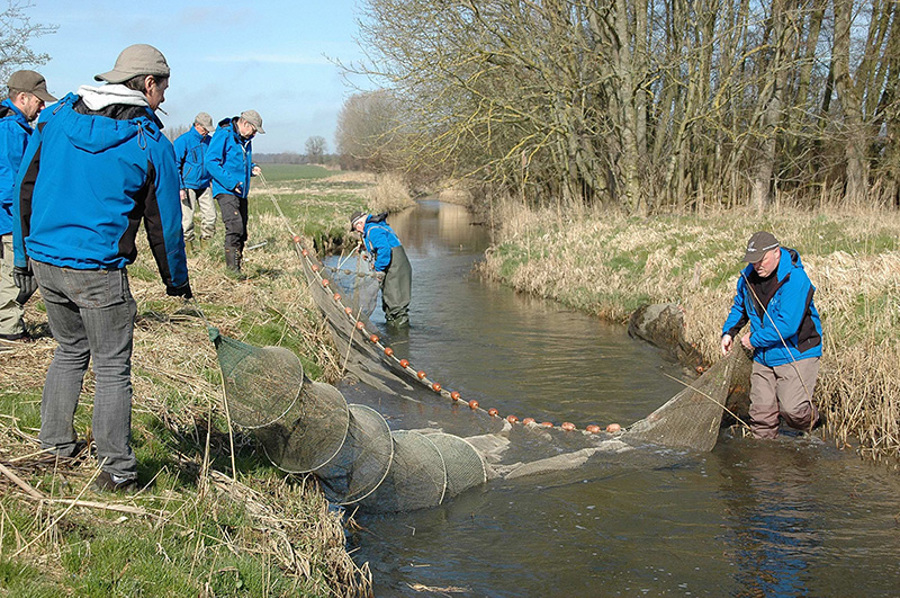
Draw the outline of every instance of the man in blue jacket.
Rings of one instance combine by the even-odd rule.
[[[36,289],[34,285],[20,291],[13,282],[14,257],[12,234],[13,229],[12,210],[16,176],[32,130],[30,122],[34,120],[45,106],[45,102],[55,102],[56,98],[49,94],[44,77],[35,71],[21,70],[12,74],[8,81],[9,97],[0,103],[0,339],[12,341],[27,338],[27,332],[23,321],[24,305]]]
[[[252,139],[258,133],[263,134],[262,119],[256,110],[246,110],[240,116],[221,120],[207,150],[205,164],[212,178],[212,192],[219,204],[225,228],[225,239],[224,244],[226,268],[230,271],[240,275],[242,264],[242,254],[247,235],[248,204],[247,199],[249,193],[251,176],[258,175],[262,170],[252,162]]]
[[[206,192],[210,185],[211,178],[205,166],[205,156],[210,140],[209,135],[213,128],[212,117],[205,112],[199,112],[195,118],[192,127],[174,141],[174,146],[180,181],[180,196],[182,208],[182,225],[185,243],[188,249],[193,249],[194,233],[194,217],[196,209],[199,205],[201,220],[200,237],[201,241],[212,237],[215,233],[216,215],[215,205],[211,195]]]
[[[382,291],[382,306],[387,324],[400,328],[409,325],[409,306],[411,299],[411,287],[412,269],[406,253],[395,232],[385,221],[387,213],[374,216],[361,212],[354,212],[350,218],[350,230],[361,233],[366,250],[370,255],[372,260],[371,264]]]
[[[744,260],[750,264],[743,269],[737,282],[737,290],[732,307],[723,327],[721,346],[724,355],[731,350],[735,336],[749,320],[751,329],[741,339],[742,346],[753,353],[750,398],[750,425],[755,437],[771,439],[777,436],[780,418],[792,428],[809,431],[818,421],[818,411],[812,399],[822,353],[822,331],[820,318],[813,301],[815,289],[806,273],[796,250],[782,247],[773,234],[762,231],[750,236]]]
[[[98,87],[84,85],[42,114],[27,148],[17,179],[18,195],[14,204],[15,279],[20,288],[34,275],[42,294],[51,331],[58,344],[42,391],[40,440],[43,447],[61,456],[71,456],[79,450],[73,419],[86,370],[92,360],[95,382],[92,431],[102,472],[95,482],[96,489],[121,491],[132,488],[137,477],[136,460],[130,445],[131,398],[131,361],[136,304],[130,291],[126,268],[137,256],[135,238],[142,219],[155,261],[169,295],[191,298],[182,233],[178,175],[172,143],[163,135],[155,111],[164,100],[170,72],[164,56],[153,46],[138,44],[121,51],[113,70],[94,77],[108,84]]]

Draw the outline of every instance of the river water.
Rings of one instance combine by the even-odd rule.
[[[788,437],[769,443],[734,437],[724,431],[711,454],[646,449],[594,460],[574,470],[510,480],[493,480],[436,508],[402,514],[355,515],[361,529],[348,538],[356,560],[371,565],[377,597],[438,595],[459,596],[900,596],[900,476],[819,439]],[[470,272],[490,242],[484,228],[473,224],[465,209],[428,200],[415,209],[388,218],[404,244],[415,272],[409,336],[392,338],[391,345],[434,380],[503,413],[559,422],[629,424],[649,414],[682,388],[683,370],[652,346],[629,338],[623,326],[612,325],[479,279]],[[377,308],[371,321],[383,327],[383,316]],[[360,389],[341,388],[346,393],[360,395]],[[451,409],[442,403],[428,409]]]

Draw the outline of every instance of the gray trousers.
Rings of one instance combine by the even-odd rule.
[[[14,252],[12,242],[12,234],[0,235],[0,334],[7,335],[17,335],[25,331],[23,318],[24,306],[18,303],[19,289],[15,286],[12,275],[14,264]]]
[[[121,477],[136,478],[136,460],[130,445],[132,392],[131,361],[136,303],[131,295],[126,270],[74,270],[34,261],[33,266],[46,308],[49,325],[58,346],[48,370],[42,396],[40,441],[43,447],[52,449],[61,456],[70,456],[75,447],[76,437],[73,421],[85,373],[91,360],[96,380],[92,423],[98,458],[104,471]]]
[[[182,216],[182,225],[185,242],[193,241],[195,237],[194,226],[194,217],[198,207],[201,216],[200,239],[209,239],[215,234],[216,218],[215,204],[210,190],[187,189],[187,198],[181,200]]]
[[[392,249],[392,257],[382,285],[382,305],[385,316],[386,322],[398,326],[408,324],[409,320],[408,313],[411,296],[411,289],[412,269],[406,253],[402,246],[397,246]]]
[[[771,439],[777,437],[780,419],[793,428],[807,431],[818,421],[818,410],[811,400],[816,383],[820,358],[814,357],[779,366],[770,367],[754,362],[752,366],[750,396],[751,404],[749,410],[751,428],[755,437]]]

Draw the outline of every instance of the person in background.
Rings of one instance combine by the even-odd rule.
[[[357,211],[350,216],[350,230],[361,234],[366,250],[372,257],[372,266],[382,292],[382,305],[387,324],[400,328],[409,325],[409,306],[411,299],[411,289],[412,269],[404,248],[395,232],[385,221],[387,213],[373,216],[363,212]]]
[[[131,294],[126,268],[137,257],[136,236],[142,220],[149,243],[168,295],[191,298],[181,224],[178,173],[172,144],[164,135],[155,111],[164,100],[171,70],[162,54],[153,46],[138,44],[123,49],[112,70],[94,77],[108,84],[97,87],[83,85],[42,115],[26,150],[18,176],[14,213],[15,279],[21,289],[33,275],[42,294],[52,335],[58,344],[48,370],[42,394],[40,440],[43,448],[62,457],[73,457],[80,449],[73,421],[85,373],[91,361],[95,379],[92,430],[101,471],[94,484],[95,489],[117,491],[133,489],[137,476],[137,462],[131,446],[131,363],[136,304]]]
[[[252,139],[257,133],[265,134],[260,113],[254,110],[246,110],[239,116],[220,121],[207,150],[205,164],[212,178],[212,192],[220,207],[225,228],[224,248],[226,268],[236,274],[241,274],[243,250],[247,237],[248,202],[247,198],[250,190],[250,177],[261,174],[261,169],[252,162]]]
[[[174,146],[180,181],[180,195],[182,210],[182,225],[185,243],[189,253],[194,250],[194,216],[198,205],[201,217],[200,240],[210,239],[215,234],[216,216],[215,204],[210,193],[205,193],[210,185],[211,178],[205,166],[205,154],[210,141],[209,135],[213,128],[212,117],[205,112],[199,112],[195,118],[192,127],[174,141]]]
[[[37,288],[32,284],[20,290],[15,284],[13,278],[14,262],[12,209],[16,178],[32,130],[30,123],[37,118],[47,102],[54,102],[58,100],[48,92],[45,78],[33,70],[20,70],[13,73],[8,80],[8,98],[0,102],[0,339],[11,341],[29,338],[24,321],[24,305]]]
[[[748,263],[738,278],[736,294],[729,314],[723,326],[721,348],[724,355],[732,349],[735,337],[749,320],[750,330],[741,339],[741,345],[753,354],[750,396],[750,427],[755,437],[769,439],[777,437],[780,420],[795,429],[809,431],[816,425],[819,415],[812,398],[822,353],[822,331],[820,318],[813,301],[815,289],[806,273],[796,250],[783,248],[772,233],[760,231],[750,237],[743,260]]]

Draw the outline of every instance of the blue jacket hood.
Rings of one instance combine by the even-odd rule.
[[[155,143],[162,135],[162,124],[156,116],[148,107],[145,111],[150,123],[143,119],[118,120],[111,118],[98,118],[88,115],[80,114],[73,108],[80,96],[70,92],[53,108],[52,112],[62,125],[68,139],[76,148],[92,153],[99,153],[118,146],[140,135],[148,135]]]

